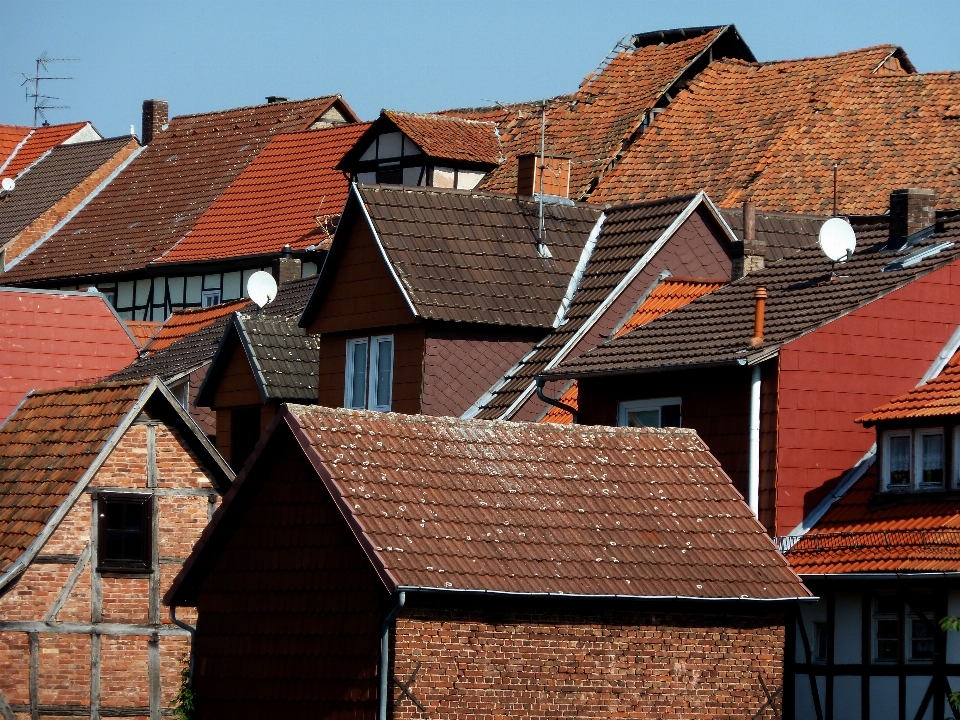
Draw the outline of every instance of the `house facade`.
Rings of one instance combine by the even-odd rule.
[[[115,716],[157,719],[170,714],[190,651],[189,612],[176,620],[161,611],[160,599],[233,479],[233,473],[158,378],[147,381],[90,385],[32,392],[0,428],[0,668],[0,716],[14,717]]]

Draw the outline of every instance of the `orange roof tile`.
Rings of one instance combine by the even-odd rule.
[[[32,129],[31,127],[14,125],[0,124],[0,166],[3,166],[20,143],[25,139]],[[5,177],[11,177],[4,169],[2,175]]]
[[[397,128],[412,140],[430,157],[471,162],[498,164],[501,158],[500,144],[496,132],[496,125],[492,122],[433,114],[422,114],[385,110],[383,114],[395,124]]]
[[[957,131],[960,109],[960,73],[905,74],[912,66],[898,47],[881,46],[823,58],[763,64],[724,60],[712,63],[673,102],[603,178],[590,200],[615,202],[653,199],[691,190],[706,190],[720,207],[734,207],[749,195],[760,209],[785,212],[830,213],[833,200],[833,164],[839,161],[838,184],[840,213],[881,214],[889,207],[889,191],[899,187],[929,187],[939,191],[941,208],[960,205],[960,135]]]
[[[156,332],[163,324],[162,322],[144,321],[131,321],[127,320],[125,324],[139,345],[143,347],[146,343]]]
[[[160,263],[187,262],[254,255],[277,254],[288,244],[296,250],[328,240],[328,232],[318,225],[317,216],[340,216],[350,186],[347,178],[335,167],[370,124],[355,123],[318,130],[277,135],[196,223],[191,232],[155,262]]]
[[[89,123],[83,122],[45,126],[35,128],[27,140],[20,148],[3,171],[4,177],[14,177],[39,158],[46,152],[59,145],[84,128]]]
[[[960,365],[957,365],[959,355],[955,355],[939,375],[926,383],[876,408],[872,412],[856,419],[867,427],[883,421],[960,415]]]
[[[656,43],[622,49],[598,74],[587,78],[573,96],[561,96],[548,101],[546,139],[548,153],[572,156],[570,196],[576,200],[585,197],[598,179],[639,128],[647,111],[656,106],[665,91],[730,27],[716,27],[692,38],[669,43]],[[517,181],[517,155],[539,151],[541,131],[539,102],[503,107],[498,114],[493,108],[482,108],[444,111],[463,117],[498,121],[505,160],[499,168],[491,172],[479,187],[487,190],[515,192]]]
[[[723,286],[724,282],[709,280],[701,280],[667,277],[660,282],[648,295],[634,313],[613,336],[618,337],[659,317]],[[551,407],[540,421],[566,424],[573,422],[571,414],[557,407]],[[562,394],[559,401],[578,410],[578,383],[576,381]]]
[[[787,552],[787,558],[797,574],[829,574],[859,572],[935,572],[960,570],[960,499],[924,498],[921,494],[903,495],[878,500],[874,495],[877,480],[874,466],[837,501],[820,521]]]
[[[149,354],[165,348],[177,341],[213,323],[221,318],[245,307],[250,304],[250,299],[242,298],[208,307],[179,310],[175,311],[171,315],[154,334],[143,350]]]

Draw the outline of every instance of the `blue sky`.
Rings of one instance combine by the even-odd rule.
[[[174,115],[260,103],[267,94],[301,98],[339,92],[362,118],[371,119],[384,107],[419,111],[539,98],[572,91],[624,34],[676,27],[734,23],[760,61],[818,55],[884,43],[901,44],[921,72],[960,70],[960,44],[955,40],[960,21],[960,2],[846,2],[663,1],[445,2],[301,2],[281,0],[172,0],[124,2],[5,0],[0,4],[0,123],[32,124],[32,108],[24,99],[21,72],[32,72],[36,55],[45,49],[51,57],[80,57],[80,61],[51,66],[55,74],[71,75],[76,79],[46,86],[72,109],[49,112],[50,122],[90,119],[105,135],[127,134],[132,123],[139,133],[141,100],[151,97],[167,99]]]

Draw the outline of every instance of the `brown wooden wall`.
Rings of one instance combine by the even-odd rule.
[[[285,425],[276,432],[235,499],[231,535],[200,588],[196,642],[195,688],[198,716],[207,720],[222,718],[375,718],[380,614],[387,601],[385,590],[315,472],[307,462]]]
[[[381,253],[365,220],[357,219],[354,223],[342,254],[339,258],[333,278],[323,278],[331,283],[313,322],[306,330],[313,334],[348,331],[411,323],[415,319],[397,285]]]
[[[346,340],[354,338],[393,334],[394,338],[394,377],[391,409],[396,412],[418,415],[421,411],[421,396],[423,377],[424,339],[424,326],[420,324],[383,327],[362,331],[331,333],[321,336],[319,353],[318,404],[329,407],[342,407],[344,399]]]
[[[213,405],[214,409],[220,409],[242,407],[262,404],[262,397],[246,355],[241,345],[236,343],[220,376],[214,394]]]

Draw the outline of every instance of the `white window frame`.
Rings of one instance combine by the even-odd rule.
[[[222,297],[222,289],[210,289],[201,291],[201,307],[209,307],[220,304]],[[214,300],[210,304],[207,303],[207,299]]]
[[[679,405],[681,408],[681,424],[682,422],[682,401],[680,397],[666,397],[620,402],[618,405],[617,425],[622,427],[628,425],[628,414],[631,412],[649,410],[655,409],[660,411],[660,420],[662,428],[662,407],[670,405]]]
[[[892,430],[884,431],[882,439],[883,445],[882,481],[884,490],[894,492],[903,492],[913,489],[915,472],[915,463],[913,445],[913,432],[905,428],[905,430]],[[910,445],[911,459],[909,463],[910,473],[910,480],[907,485],[890,486],[890,439],[894,437],[907,437],[910,441]]]
[[[944,490],[947,473],[946,463],[945,428],[941,427],[928,427],[914,430],[912,457],[913,463],[913,481],[912,486],[915,491],[931,491]],[[921,437],[938,434],[941,438],[941,448],[942,480],[940,485],[925,484],[921,482],[922,474],[922,455],[920,451],[922,447]]]
[[[391,412],[395,345],[395,339],[393,334],[367,337],[354,338],[346,340],[344,403],[344,408],[355,409],[368,409],[381,412]],[[377,404],[378,386],[378,370],[381,345],[385,342],[389,342],[390,353],[389,364],[389,380],[387,404]],[[364,359],[364,391],[362,399],[358,402],[352,395],[354,376],[354,355],[358,346],[365,346]]]
[[[933,664],[933,658],[915,658],[913,655],[914,646],[913,645],[913,620],[922,621],[922,617],[914,612],[910,607],[908,603],[904,609],[904,622],[905,626],[903,630],[904,642],[904,650],[907,663],[911,664],[928,665]],[[931,611],[930,613],[924,613],[926,620],[935,625],[934,615]],[[934,654],[936,644],[934,640]]]
[[[383,412],[390,412],[392,403],[393,368],[394,356],[394,335],[389,335],[369,337],[368,364],[368,392],[367,407],[372,410]],[[382,405],[377,405],[378,385],[379,378],[378,374],[380,355],[380,348],[381,342],[390,342],[389,375],[389,383],[387,403]]]

